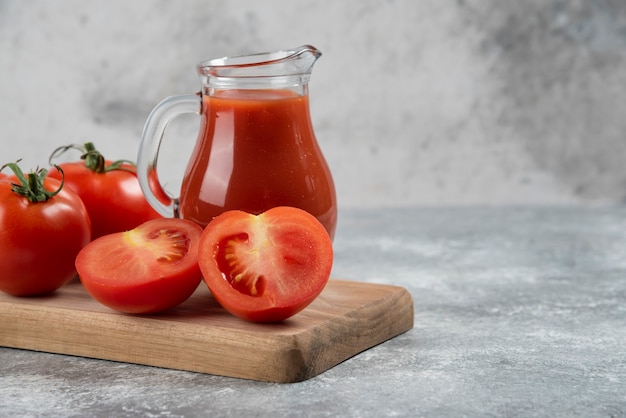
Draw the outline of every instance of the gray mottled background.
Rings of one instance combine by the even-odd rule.
[[[233,54],[273,50],[311,43],[324,53],[314,70],[310,87],[313,121],[319,141],[333,171],[341,206],[399,206],[623,203],[626,197],[626,3],[620,0],[529,0],[524,2],[488,0],[350,1],[163,1],[0,0],[0,156],[3,163],[23,157],[25,169],[46,164],[48,155],[57,145],[92,140],[111,158],[135,158],[143,124],[152,107],[167,95],[197,91],[200,85],[193,68],[199,60]],[[160,168],[170,190],[177,190],[199,121],[193,115],[178,119],[168,132]]]

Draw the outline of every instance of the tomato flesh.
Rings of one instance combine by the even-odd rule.
[[[265,289],[265,278],[263,274],[258,272],[263,270],[262,261],[259,256],[259,252],[251,246],[248,234],[239,234],[220,241],[218,248],[218,256],[216,260],[225,277],[234,289],[246,295],[253,296],[263,296]]]
[[[194,223],[180,219],[163,218],[149,221],[132,230],[106,235],[91,242],[76,257],[76,266],[81,282],[90,295],[105,306],[118,311],[133,314],[155,313],[176,307],[190,297],[202,280],[197,260],[198,246],[202,228]]]
[[[277,207],[256,216],[242,211],[228,211],[213,219],[205,229],[200,240],[199,263],[204,279],[216,300],[228,311],[241,318],[256,322],[275,322],[289,318],[308,306],[321,292],[329,279],[333,261],[332,242],[326,230],[316,218],[301,209],[289,207]]]

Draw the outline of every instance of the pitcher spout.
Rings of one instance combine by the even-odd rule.
[[[290,53],[290,54],[284,58],[285,63],[289,62],[289,63],[293,64],[293,71],[302,74],[310,74],[316,61],[319,59],[322,54],[318,49],[310,45],[303,45],[291,51],[284,51]]]

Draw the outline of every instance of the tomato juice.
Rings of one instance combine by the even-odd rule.
[[[205,226],[215,217],[227,210],[236,209],[258,214],[276,206],[291,206],[300,208],[314,215],[325,227],[332,239],[335,230],[337,215],[335,189],[329,169],[315,137],[309,114],[308,95],[298,95],[288,90],[221,90],[216,93],[203,96],[203,108],[199,136],[182,183],[180,202],[180,216]]]

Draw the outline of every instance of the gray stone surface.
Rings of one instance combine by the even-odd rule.
[[[1,0],[0,5],[0,151],[2,163],[22,158],[29,169],[46,164],[49,153],[60,144],[93,140],[109,157],[135,159],[142,128],[150,109],[167,95],[197,91],[200,86],[193,67],[201,60],[225,55],[280,49],[311,42],[324,53],[313,73],[310,90],[313,121],[319,140],[333,170],[342,205],[362,207],[495,204],[614,203],[626,199],[626,99],[626,2],[618,0],[450,0],[347,0],[328,2],[309,0],[189,0],[183,1]],[[175,193],[196,134],[198,121],[192,117],[173,123],[165,142],[160,176]]]
[[[245,417],[250,416],[371,417],[394,416],[452,417],[469,416],[492,417],[626,417],[626,208],[554,208],[341,210],[333,277],[405,286],[415,301],[415,327],[411,331],[360,354],[310,380],[294,384],[274,384],[13,349],[0,348],[0,411],[3,416],[37,417],[132,416],[171,417]]]

